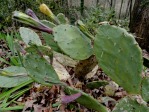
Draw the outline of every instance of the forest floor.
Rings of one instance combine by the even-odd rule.
[[[73,67],[65,66],[66,70],[67,70],[71,77],[65,81],[69,86],[77,88],[92,96],[104,105],[111,110],[112,110],[118,100],[122,98],[127,95],[127,92],[123,90],[123,88],[118,86],[118,85],[111,80],[102,70],[99,66],[95,71],[92,71],[88,77],[84,76],[83,77],[85,78],[77,78],[74,73],[74,69]],[[61,95],[62,97],[64,95],[63,88],[57,85],[53,85],[52,87],[47,87],[37,83],[32,83],[31,87],[32,88],[23,95],[17,99],[16,98],[16,102],[23,103],[25,104],[23,111],[24,112],[32,112],[30,111],[34,110],[34,112],[94,112],[93,110],[87,109],[74,101],[68,104],[62,104],[60,103],[61,99]],[[0,41],[0,57],[4,58],[5,60],[9,62],[10,60],[11,52],[7,45],[5,41],[1,40]],[[99,80],[111,82],[108,85],[99,87],[100,88],[92,89],[88,88],[86,85],[88,82],[97,81]],[[9,66],[9,65],[3,62],[0,62],[0,67],[1,69]],[[147,68],[143,71],[142,75],[144,76],[145,75],[149,76],[149,69]],[[143,54],[143,57],[145,57],[149,59],[149,53],[148,53],[144,50],[142,50]],[[0,88],[0,92],[1,91],[4,89]],[[22,110],[20,111],[13,111],[16,112],[21,112]],[[9,105],[12,106],[13,106],[13,104]]]

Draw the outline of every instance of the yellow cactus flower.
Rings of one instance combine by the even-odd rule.
[[[41,4],[39,8],[41,12],[48,16],[53,20],[54,20],[54,16],[55,17],[51,10],[50,10],[46,4]]]

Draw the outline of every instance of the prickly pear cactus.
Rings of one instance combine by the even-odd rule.
[[[90,38],[89,40],[77,27],[70,25],[59,25],[53,28],[54,31],[53,36],[54,34],[54,39],[58,44],[60,48],[63,52],[69,56],[74,59],[81,60],[83,60],[89,58],[92,54],[92,50]]]
[[[81,31],[88,37],[91,39],[94,39],[94,37],[89,31],[85,25],[81,20],[78,20],[76,23],[76,24]]]
[[[126,97],[122,99],[117,103],[112,112],[149,112],[149,108],[145,105],[144,104],[140,104],[134,99],[128,98],[130,97]]]
[[[41,41],[38,35],[32,30],[28,28],[22,27],[20,27],[19,31],[23,40],[26,44],[27,45],[29,45],[30,42],[33,43],[37,45],[42,45]]]
[[[142,81],[142,86],[141,84],[142,88],[141,93],[143,99],[147,102],[149,102],[149,77],[145,77]]]
[[[35,54],[29,54],[25,57],[24,62],[24,66],[30,77],[35,80],[35,81],[44,85],[52,86],[50,85],[52,84],[59,84],[61,83],[56,73],[53,68],[44,58],[39,55]]]
[[[31,46],[26,48],[25,50],[29,53],[33,53],[39,55],[46,55],[50,57],[53,56],[53,53],[50,47],[46,46],[38,46],[34,44],[35,45],[31,45]]]
[[[53,35],[45,32],[42,32],[42,36],[44,40],[46,45],[50,46],[54,51],[61,52],[60,48],[59,47],[55,41],[54,42],[54,38]],[[41,22],[45,25],[51,28],[54,28],[56,25],[53,23],[46,20],[42,20]]]
[[[103,25],[99,27],[97,31],[98,32],[95,38],[94,45],[94,51],[97,59],[99,63],[99,66],[103,69],[106,74],[110,76],[110,78],[125,89],[128,93],[132,94],[136,94],[140,93],[141,76],[142,68],[142,56],[141,51],[138,45],[133,36],[127,33],[127,31],[121,28],[115,26],[107,25]]]
[[[59,13],[57,16],[57,17],[61,24],[68,24],[69,22],[67,17],[64,17],[66,16],[62,13]]]
[[[15,77],[1,76],[0,74],[0,81],[1,79],[0,83],[0,87],[3,88],[10,88],[15,87],[21,84],[22,83],[23,83],[27,81],[32,80],[29,76],[13,76]]]
[[[55,27],[56,25],[53,23],[49,21],[45,20],[40,20],[43,24],[51,28]]]
[[[77,93],[81,93],[81,96],[77,99],[76,100],[76,101],[87,108],[97,110],[95,111],[102,112],[108,112],[108,109],[104,106],[98,102],[99,101],[95,99],[89,95],[79,90],[72,88],[68,86],[65,87],[65,92],[70,95],[73,94]]]
[[[4,74],[6,72],[5,76],[27,76],[27,73],[24,67],[15,66],[12,66],[2,69],[2,73],[0,68],[0,74],[2,74],[4,70]]]

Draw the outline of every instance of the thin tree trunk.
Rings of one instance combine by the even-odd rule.
[[[123,4],[123,0],[121,1],[121,5],[119,15],[119,20],[121,16],[121,12]]]
[[[81,16],[82,14],[83,16],[84,8],[84,0],[81,0],[80,5]]]
[[[131,32],[136,34],[137,38],[137,40],[139,44],[142,48],[147,50],[148,52],[149,50],[149,0],[136,0],[134,6],[132,13],[132,15],[130,19],[130,30]]]
[[[125,19],[129,14],[129,13],[128,10],[129,12],[130,2],[132,0],[129,0],[127,6],[126,10]]]

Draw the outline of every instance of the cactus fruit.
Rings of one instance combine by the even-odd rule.
[[[69,56],[74,59],[81,60],[87,59],[88,58],[92,55],[92,51],[91,40],[86,37],[77,27],[70,25],[59,25],[53,28],[54,31],[53,36],[54,34],[54,39],[58,44],[60,48],[63,52]]]
[[[121,28],[115,26],[107,25],[102,25],[98,28],[94,43],[94,51],[97,59],[99,63],[99,65],[108,76],[119,85],[123,87],[128,93],[133,94],[139,94],[140,92],[141,79],[142,65],[142,55],[141,50],[137,43],[132,35],[128,34],[127,31]]]
[[[65,16],[63,13],[59,13],[57,16],[57,17],[61,24],[69,24],[68,18],[66,17]]]
[[[143,101],[149,102],[149,77],[145,77],[144,79],[143,77],[142,83],[141,87],[142,86],[141,94],[143,96],[141,97],[145,100]]]
[[[32,30],[28,28],[22,27],[20,27],[19,31],[23,40],[26,44],[26,45],[30,45],[28,44],[33,43],[37,45],[42,45],[41,41],[38,35]]]
[[[44,40],[46,45],[50,46],[52,50],[56,51],[61,53],[62,52],[57,44],[54,40],[54,39],[53,35],[45,32],[42,32],[42,36]],[[44,20],[40,21],[47,26],[51,28],[54,28],[56,25],[54,23]]]
[[[47,60],[40,56],[41,55],[33,54],[32,53],[27,55],[26,56],[24,60],[24,66],[30,77],[37,82],[42,84],[44,85],[51,86],[51,84],[59,84],[61,83],[57,75],[52,66],[52,65],[49,64]]]
[[[145,105],[144,104],[140,104],[135,100],[137,99],[128,98],[130,97],[126,97],[122,99],[117,103],[112,112],[149,112],[149,108]]]
[[[76,101],[87,108],[97,110],[95,111],[102,112],[108,112],[107,108],[98,102],[99,101],[95,99],[86,93],[76,89],[66,86],[64,91],[68,94],[71,95],[72,94],[79,93],[83,94],[77,99],[76,100]]]

